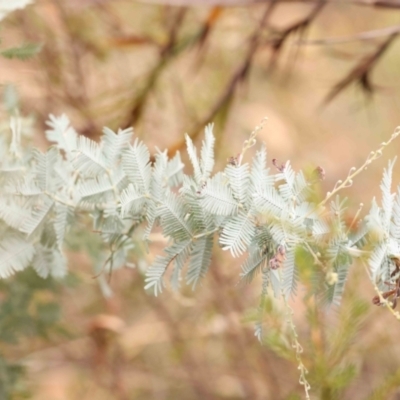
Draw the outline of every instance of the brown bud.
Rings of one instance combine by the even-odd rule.
[[[273,257],[269,262],[270,268],[274,270],[278,269],[280,266],[279,260],[275,257]]]
[[[284,164],[279,165],[277,159],[273,159],[272,162],[272,164],[279,170],[277,171],[283,172],[285,166],[284,165]]]
[[[377,296],[374,296],[372,300],[372,303],[375,305],[380,306],[382,304],[380,300],[380,298],[377,294]]]
[[[235,166],[238,166],[239,162],[239,159],[240,155],[239,153],[236,157],[234,156],[229,157],[227,160],[228,164]]]
[[[324,180],[326,175],[325,170],[320,166],[318,166],[313,172],[313,177],[317,180]]]

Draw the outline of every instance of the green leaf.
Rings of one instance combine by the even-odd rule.
[[[146,145],[138,139],[136,139],[133,145],[125,150],[122,156],[122,163],[123,169],[126,174],[131,182],[145,192],[149,190],[151,179],[151,169],[150,156],[149,151]]]
[[[187,135],[185,135],[186,142],[188,155],[193,167],[194,173],[194,177],[197,183],[201,185],[201,181],[202,175],[200,165],[197,154],[197,151],[193,143],[191,138]],[[206,152],[206,150],[203,151]]]
[[[250,214],[240,213],[236,216],[235,216],[227,222],[223,230],[220,238],[220,242],[223,247],[223,250],[229,250],[234,257],[237,257],[243,254],[247,249],[255,233],[255,226]]]
[[[3,50],[0,53],[3,57],[10,59],[12,59],[16,58],[20,60],[23,60],[28,59],[34,56],[40,52],[42,48],[43,44],[33,43],[27,43],[17,47],[15,47]]]
[[[296,295],[297,284],[298,278],[298,274],[297,267],[295,261],[295,245],[286,249],[285,259],[283,265],[283,276],[282,289],[285,296],[288,297],[291,295]]]
[[[187,278],[187,284],[192,285],[192,289],[194,290],[200,278],[203,278],[207,271],[211,262],[212,251],[213,243],[213,236],[211,235],[199,239],[195,242],[193,248],[188,269]]]
[[[394,202],[395,194],[391,194],[391,188],[393,168],[395,163],[396,159],[388,162],[388,168],[384,170],[383,177],[380,186],[382,193],[382,223],[386,232],[389,230],[390,221],[392,216],[392,211]]]
[[[167,192],[165,197],[158,209],[158,213],[160,217],[160,222],[163,229],[163,232],[166,237],[170,236],[177,241],[185,240],[191,237],[193,233],[190,226],[185,218],[186,211],[182,199],[171,192]]]
[[[167,255],[163,257],[161,256],[157,256],[152,266],[146,271],[145,286],[145,290],[149,289],[153,290],[155,296],[162,292],[164,285],[163,279],[167,269],[171,263],[175,263],[178,268],[181,269],[187,258],[192,245],[192,240],[186,240],[186,241],[174,244],[166,249],[165,251]]]
[[[64,256],[59,249],[46,247],[40,244],[36,248],[36,252],[34,258],[33,256],[32,265],[40,277],[47,278],[50,274],[54,277],[64,277],[67,272],[67,265],[66,260]]]
[[[232,165],[228,165],[224,171],[226,176],[228,177],[230,186],[234,197],[238,202],[244,206],[246,206],[247,200],[251,194],[248,189],[250,183],[249,168],[248,164],[244,164],[240,166]]]
[[[8,237],[3,239],[0,243],[0,278],[4,278],[8,277],[17,271],[21,271],[27,267],[31,261],[34,255],[35,251],[33,244],[28,242],[28,240],[21,237],[16,236],[14,237]]]
[[[209,178],[211,173],[214,166],[214,150],[215,138],[213,134],[213,125],[211,124],[206,126],[205,131],[205,139],[202,144],[200,165],[201,171],[201,182],[205,182]]]
[[[252,248],[250,252],[248,257],[245,262],[242,266],[242,272],[240,275],[241,279],[245,280],[248,283],[250,283],[255,275],[261,268],[266,261],[268,256],[266,253],[262,253],[257,249]]]
[[[222,173],[217,173],[214,177],[207,181],[207,183],[201,192],[201,202],[203,207],[209,212],[213,214],[224,215],[229,215],[233,214],[237,211],[238,205],[233,196],[232,191],[227,184],[227,180]]]

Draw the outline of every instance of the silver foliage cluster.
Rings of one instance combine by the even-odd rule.
[[[250,163],[242,163],[242,156],[232,157],[223,171],[213,174],[215,141],[211,126],[207,126],[199,155],[190,137],[185,137],[193,174],[185,175],[179,154],[169,160],[166,151],[157,151],[153,161],[145,144],[133,136],[131,129],[114,132],[105,127],[100,143],[76,134],[65,115],[58,117],[50,116],[47,139],[54,144],[45,153],[20,147],[20,127],[15,119],[12,124],[13,138],[11,144],[0,141],[0,277],[4,278],[29,266],[33,267],[40,276],[64,276],[68,269],[63,249],[66,232],[82,212],[93,218],[93,228],[113,252],[106,261],[107,269],[126,265],[128,252],[132,245],[131,236],[138,226],[146,224],[143,240],[147,240],[154,227],[159,225],[168,241],[164,254],[156,257],[155,262],[146,272],[145,287],[157,295],[164,289],[167,274],[174,289],[184,281],[194,289],[210,267],[213,247],[217,244],[234,257],[246,255],[240,276],[242,280],[251,281],[256,273],[262,273],[264,293],[270,287],[276,296],[295,294],[299,276],[299,251],[308,254],[316,293],[327,303],[339,303],[353,258],[366,254],[372,277],[381,288],[395,280],[395,259],[400,257],[400,189],[395,195],[390,192],[393,161],[385,171],[381,186],[383,195],[381,208],[373,199],[371,210],[355,234],[344,223],[345,202],[337,197],[325,209],[310,201],[315,180],[293,170],[288,161],[272,173],[267,166],[266,147],[261,147]]]

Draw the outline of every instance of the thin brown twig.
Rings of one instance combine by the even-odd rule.
[[[275,0],[135,0],[140,3],[151,4],[160,4],[172,6],[184,6],[199,7],[210,6],[233,7],[248,6],[273,2]],[[400,0],[323,0],[322,3],[333,4],[344,4],[364,6],[379,8],[400,9]],[[321,2],[318,0],[279,0],[280,3],[303,3],[308,4]]]
[[[376,39],[382,37],[390,36],[400,32],[400,25],[395,25],[389,27],[383,28],[355,34],[355,35],[348,36],[337,38],[328,38],[312,40],[303,41],[299,41],[298,44],[301,45],[313,46],[318,45],[337,45],[349,43],[356,41],[368,41]]]

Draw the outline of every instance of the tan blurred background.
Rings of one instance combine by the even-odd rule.
[[[33,116],[35,129],[34,142],[43,149],[46,145],[44,130],[48,113],[68,115],[79,132],[97,140],[104,125],[113,128],[133,126],[136,134],[150,146],[182,152],[183,133],[188,132],[200,145],[204,124],[214,121],[219,168],[229,156],[237,154],[250,132],[265,116],[269,120],[257,139],[267,144],[269,159],[290,160],[296,169],[322,166],[327,173],[321,191],[327,191],[353,167],[362,164],[369,152],[390,136],[400,121],[400,40],[395,33],[383,48],[389,36],[380,29],[400,26],[400,7],[376,7],[371,3],[268,3],[226,7],[223,0],[204,7],[201,1],[187,1],[187,6],[176,7],[166,4],[116,0],[37,0],[34,4],[9,16],[3,23],[0,35],[5,46],[31,41],[44,44],[41,52],[29,61],[2,60],[1,84],[13,83],[20,96],[21,114]],[[139,399],[300,399],[305,395],[298,381],[297,364],[281,303],[270,298],[265,322],[265,342],[262,347],[254,336],[254,325],[261,287],[259,278],[248,286],[238,285],[241,262],[216,249],[211,268],[199,289],[183,288],[179,294],[168,289],[156,299],[144,291],[142,267],[162,251],[164,243],[156,240],[149,253],[138,252],[137,268],[115,271],[110,281],[113,296],[105,299],[94,276],[90,252],[71,247],[69,264],[74,282],[51,291],[41,288],[33,299],[46,303],[46,295],[61,304],[60,331],[23,337],[14,344],[0,342],[0,348],[8,359],[23,362],[27,369],[22,381],[34,399]],[[370,306],[373,290],[362,267],[354,265],[341,309],[321,310],[307,293],[307,282],[290,302],[304,352],[304,363],[308,367],[313,399],[400,399],[400,346],[396,342],[399,325],[385,310]],[[379,180],[387,160],[399,152],[400,142],[396,142],[342,195],[350,197],[348,213],[350,220],[362,201],[366,213],[373,196],[379,196]],[[336,44],[332,38],[349,38],[346,43]],[[357,40],[376,29],[368,40]],[[90,245],[91,234],[81,240]],[[396,168],[395,182],[399,182],[400,174]]]

